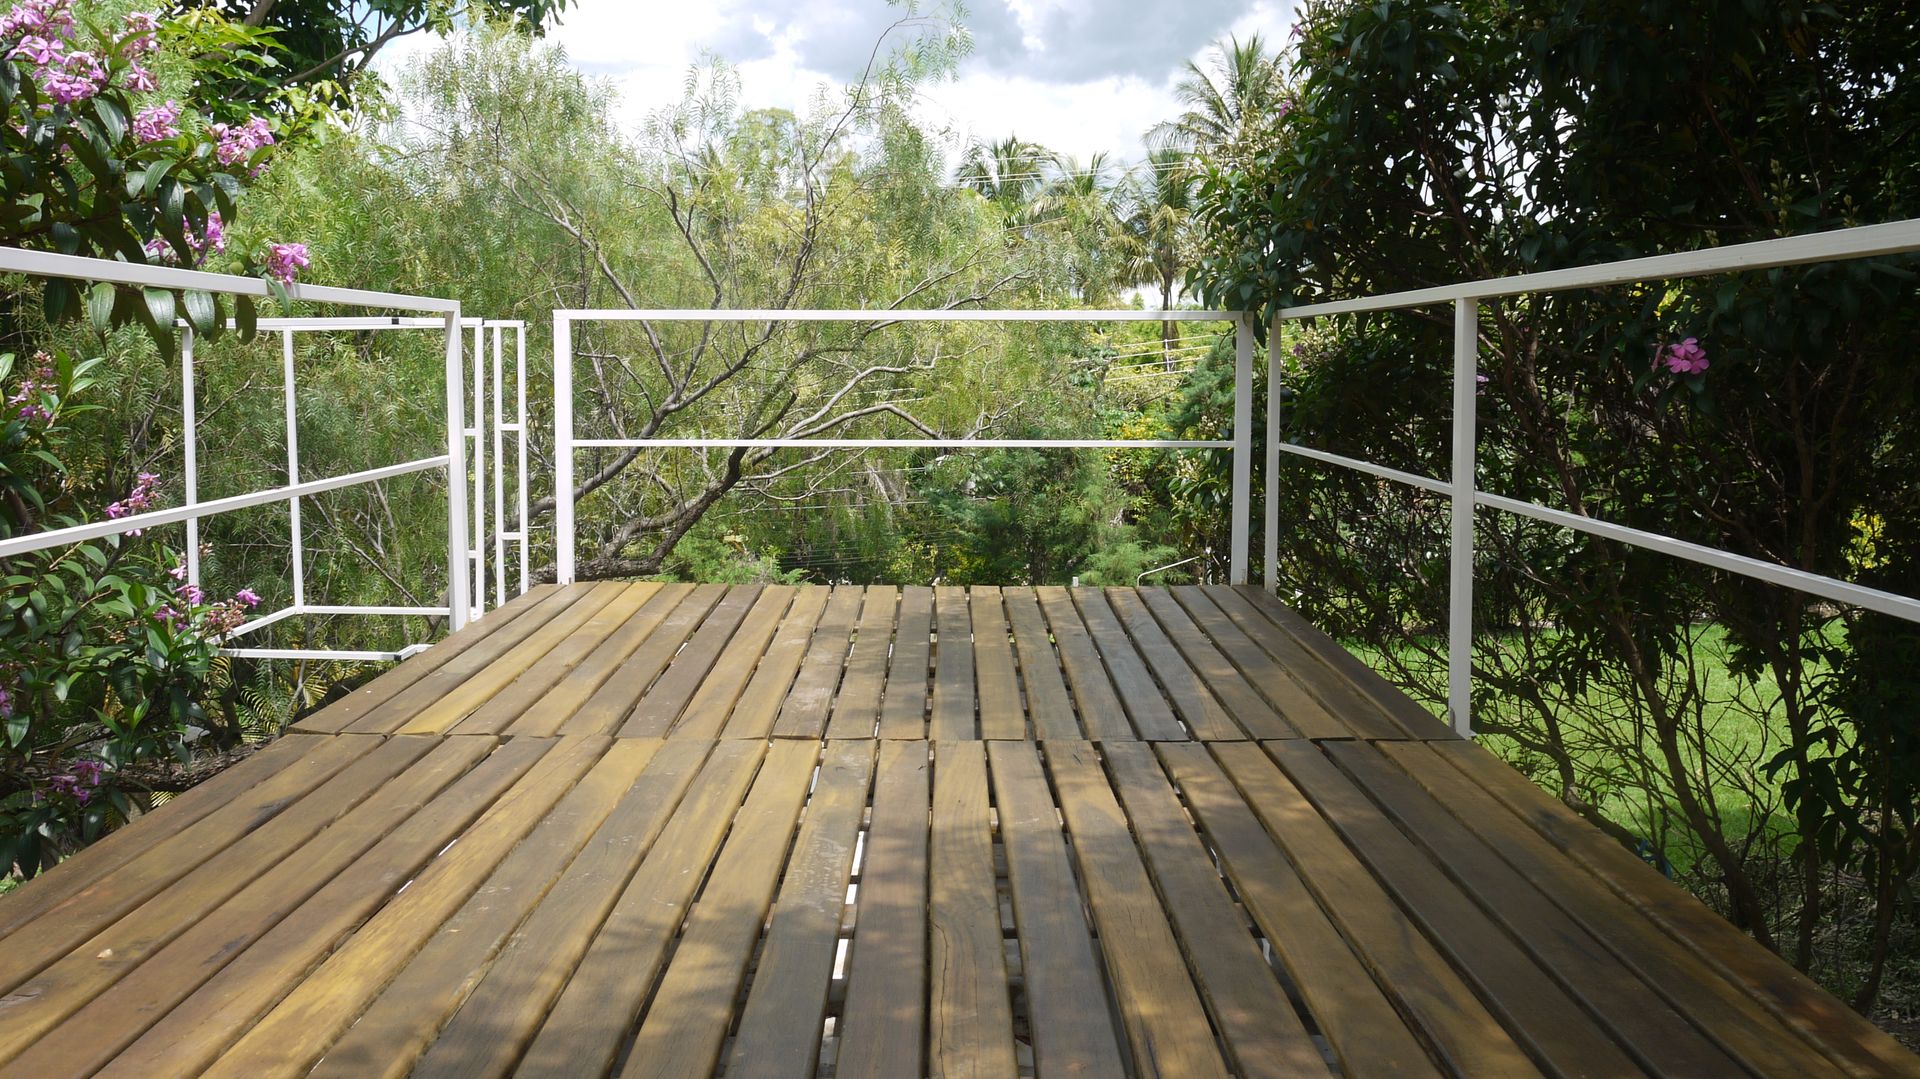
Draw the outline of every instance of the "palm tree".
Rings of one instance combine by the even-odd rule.
[[[960,184],[977,192],[989,201],[1000,205],[1010,223],[1028,221],[1038,195],[1042,190],[1047,169],[1056,162],[1056,154],[1040,145],[1011,136],[991,144],[974,143],[969,149],[955,178]]]
[[[1107,153],[1095,153],[1084,165],[1070,154],[1055,157],[1055,169],[1035,203],[1040,222],[1059,226],[1071,241],[1070,272],[1087,302],[1095,302],[1116,277],[1115,252],[1125,248],[1124,215],[1127,191]]]
[[[1129,268],[1135,281],[1150,281],[1158,286],[1162,309],[1172,309],[1188,252],[1188,231],[1197,180],[1190,156],[1183,151],[1164,147],[1152,152],[1146,162],[1131,173],[1126,184],[1129,211],[1124,222]],[[1175,323],[1163,322],[1163,361],[1169,371],[1173,366],[1173,350],[1177,342]]]
[[[1253,33],[1244,42],[1235,37],[1214,45],[1205,67],[1190,60],[1174,92],[1186,109],[1179,118],[1158,124],[1147,133],[1150,145],[1193,153],[1220,147],[1232,141],[1242,124],[1275,106],[1280,96],[1281,68],[1278,56],[1268,54],[1262,37]]]

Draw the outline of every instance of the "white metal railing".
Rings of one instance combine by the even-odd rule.
[[[556,581],[572,584],[576,576],[574,480],[574,453],[582,448],[804,448],[808,449],[943,448],[961,449],[1028,448],[1156,448],[1174,450],[1222,450],[1232,453],[1230,582],[1246,583],[1249,557],[1251,466],[1251,410],[1254,341],[1251,322],[1243,312],[1174,310],[938,310],[843,309],[839,310],[722,309],[575,309],[554,311],[554,376]],[[888,324],[911,322],[1031,322],[1184,321],[1233,323],[1236,348],[1234,433],[1231,440],[914,438],[577,438],[573,423],[572,332],[575,322],[850,322]]]
[[[1320,450],[1280,442],[1281,373],[1269,349],[1264,558],[1264,582],[1271,589],[1277,577],[1278,521],[1277,482],[1282,452],[1444,494],[1451,500],[1448,644],[1448,709],[1452,726],[1463,735],[1471,735],[1473,515],[1476,506],[1496,509],[1662,553],[1919,623],[1920,600],[1670,537],[1479,490],[1476,477],[1476,389],[1479,301],[1503,296],[1579,289],[1907,253],[1920,250],[1920,219],[1573,268],[1467,282],[1386,295],[1295,306],[1277,312],[1270,341],[1277,343],[1282,323],[1323,316],[1380,312],[1444,304],[1454,307],[1452,477],[1442,480]],[[1245,400],[1236,394],[1236,413],[1245,414]]]
[[[471,373],[473,423],[462,425],[472,476],[468,540],[463,553],[469,574],[467,619],[479,619],[487,608],[486,519],[486,445],[482,419],[488,415],[484,390],[489,352],[485,331],[492,328],[491,357],[496,384],[500,373],[501,330],[516,329],[524,356],[524,322],[462,318],[459,327],[473,334]],[[280,335],[288,481],[297,484],[300,475],[294,341],[297,335],[307,333],[445,330],[444,320],[418,317],[319,316],[257,319],[258,332]],[[291,605],[250,619],[229,633],[231,641],[289,618],[304,615],[447,616],[447,607],[419,606],[315,604],[307,602],[303,522],[299,497],[287,500],[291,556]],[[191,325],[181,321],[185,499],[190,506],[198,502],[197,444],[194,356],[195,336]],[[295,649],[230,645],[220,650],[226,655],[257,658],[316,658],[371,661],[405,658],[425,646],[411,646],[398,650]],[[186,581],[199,586],[199,517],[187,518]],[[497,384],[494,408],[496,455],[499,451],[500,404]],[[524,427],[524,392],[518,407],[519,426]],[[499,604],[508,599],[503,585],[497,594]],[[525,444],[520,445],[523,489]],[[497,468],[493,479],[496,489],[502,481]],[[462,371],[469,368],[463,351]],[[228,330],[238,329],[229,319]]]
[[[293,605],[246,622],[234,632],[236,636],[300,614],[446,615],[451,629],[460,629],[474,613],[470,599],[470,526],[468,509],[466,437],[472,436],[464,422],[459,301],[297,283],[286,290],[294,301],[425,313],[427,318],[365,318],[259,319],[261,332],[281,332],[288,456],[285,485],[202,502],[198,497],[199,457],[191,330],[182,337],[182,353],[185,502],[179,506],[0,540],[0,558],[177,523],[186,523],[188,580],[199,584],[198,523],[201,519],[273,503],[288,503],[291,521]],[[440,330],[445,336],[446,453],[320,479],[302,479],[299,473],[292,334],[302,330],[385,329],[403,325]],[[445,607],[327,605],[306,603],[299,503],[306,496],[442,468],[448,476],[448,603]],[[141,287],[194,290],[263,299],[273,298],[268,285],[261,279],[0,247],[0,272]],[[275,658],[393,660],[418,650],[418,646],[393,652],[357,650],[226,648],[228,654]]]

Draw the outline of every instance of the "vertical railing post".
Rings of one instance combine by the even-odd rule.
[[[450,630],[457,631],[465,626],[470,616],[469,588],[468,529],[466,439],[463,399],[462,331],[460,313],[458,308],[446,315],[444,371],[448,466],[448,601]]]
[[[470,552],[473,578],[472,593],[470,599],[475,617],[481,615],[486,610],[486,520],[485,479],[487,455],[485,445],[485,397],[484,390],[485,356],[484,319],[474,319],[473,325],[471,437],[474,443],[471,462],[472,492],[470,507],[472,542]]]
[[[504,483],[504,430],[503,355],[501,326],[493,325],[489,352],[492,382],[491,424],[492,428],[492,482],[494,528],[493,537],[495,604],[507,602],[506,569],[506,525]]]
[[[197,459],[197,413],[194,362],[195,333],[189,324],[183,329],[181,354],[184,499],[184,504],[190,506],[198,504]],[[200,586],[199,517],[186,520],[185,582],[196,587]]]
[[[516,408],[517,461],[517,537],[520,560],[519,567],[519,592],[524,594],[530,586],[530,535],[528,481],[528,423],[526,401],[526,327],[523,320],[516,328],[517,355],[516,364],[517,402]]]
[[[555,581],[561,584],[572,584],[575,578],[574,463],[573,396],[571,323],[565,311],[554,311],[554,370],[555,552]]]
[[[1474,522],[1477,485],[1476,468],[1476,427],[1478,300],[1463,297],[1455,302],[1451,495],[1451,535],[1448,648],[1448,710],[1452,727],[1465,738],[1473,734],[1471,707],[1473,633]]]
[[[1263,569],[1262,586],[1269,593],[1277,592],[1279,511],[1278,487],[1281,452],[1280,448],[1282,371],[1280,357],[1282,320],[1276,318],[1271,326],[1267,355],[1267,401],[1266,440],[1263,469],[1264,500],[1263,511]]]
[[[287,474],[287,482],[290,486],[300,483],[298,455],[294,341],[292,330],[282,332],[283,344],[283,365]],[[303,532],[300,499],[297,495],[289,500],[291,552],[291,568],[292,605],[297,608],[305,605]]]
[[[1250,541],[1250,500],[1252,460],[1252,397],[1254,340],[1249,317],[1243,312],[1235,316],[1234,333],[1236,352],[1234,390],[1234,447],[1232,452],[1231,533],[1229,583],[1233,585],[1247,584]]]

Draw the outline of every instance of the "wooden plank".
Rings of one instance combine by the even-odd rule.
[[[623,670],[634,656],[658,632],[674,633],[667,620],[693,598],[698,589],[691,584],[669,584],[658,587],[654,594],[569,673],[515,720],[506,732],[512,736],[547,737],[562,733],[577,734],[609,734],[610,722],[596,725],[592,718],[573,725],[573,718],[611,677]]]
[[[658,715],[670,709],[678,716],[667,732],[673,737],[717,738],[742,695],[769,644],[801,590],[790,586],[765,586],[738,627],[717,655],[692,656],[692,642],[682,651],[654,689],[641,699],[622,733],[629,737],[658,727]],[[684,674],[699,676],[691,696],[674,700],[684,683]],[[662,695],[662,688],[674,691],[671,695]]]
[[[1262,931],[1347,1075],[1436,1075],[1440,1073],[1346,941],[1203,746],[1190,744],[1159,746],[1159,754],[1176,781],[1219,858],[1221,868]],[[1483,1024],[1505,1048],[1504,1062],[1520,1068],[1525,1058],[1488,1015]],[[1408,998],[1418,1006],[1417,993]]]
[[[1123,1024],[1131,1044],[1133,1066],[1140,1075],[1226,1077],[1227,1070],[1178,945],[1132,839],[1128,825],[1089,742],[1060,740],[1046,745],[1047,766],[1054,779],[1081,880],[1096,924]]]
[[[476,841],[456,844],[213,1062],[204,1074],[209,1079],[243,1079],[270,1074],[305,1074],[351,1025],[362,1048],[376,1034],[388,1036],[381,1055],[361,1058],[362,1075],[416,1056],[386,1023],[393,1014],[361,1015],[400,976],[394,990],[407,1001],[409,1015],[427,1015],[432,1030],[450,1009],[444,999],[463,993],[512,930],[591,837],[663,745],[659,740],[623,740],[615,745],[503,860],[524,826],[479,831]]]
[[[851,645],[854,628],[859,616],[863,590],[856,586],[835,586],[814,630],[806,654],[792,685],[781,704],[772,732],[775,737],[819,738],[823,736],[834,698],[839,686]]]
[[[614,581],[592,585],[587,595],[482,669],[469,674],[456,685],[444,687],[435,701],[418,711],[395,730],[402,734],[445,733],[509,686],[570,639],[608,605],[617,601],[629,587]],[[565,654],[577,658],[575,648],[567,648]]]
[[[1082,737],[1067,687],[1044,620],[1032,588],[1005,588],[1003,597],[1018,657],[1027,710],[1031,718],[1034,737],[1041,739],[1069,739]],[[1119,719],[1116,700],[1114,718]]]
[[[1432,743],[1433,750],[1620,897],[1708,965],[1748,993],[1773,1016],[1853,1074],[1910,1074],[1914,1057],[1895,1040],[1744,934],[1479,746],[1462,740]]]
[[[1816,1075],[1834,1067],[1834,1063],[1801,1038],[1781,1038],[1779,1020],[1744,990],[1730,982],[1602,884],[1579,863],[1535,831],[1483,786],[1443,760],[1447,751],[1421,742],[1380,742],[1377,749],[1504,858],[1520,874],[1603,942],[1644,980],[1758,1074]],[[1541,798],[1540,811],[1561,817],[1573,828],[1586,825],[1549,798]]]
[[[1300,736],[1300,728],[1287,720],[1200,628],[1184,607],[1174,600],[1167,589],[1154,587],[1132,590],[1134,596],[1146,607],[1189,666],[1242,729],[1258,738]],[[1340,733],[1345,733],[1344,728],[1334,727]]]
[[[939,744],[936,749],[930,852],[928,1074],[949,1079],[993,1079],[1017,1074],[1011,1007],[997,893],[985,743],[960,741]],[[911,1074],[911,1070],[882,1073],[887,1076]]]
[[[973,641],[980,735],[982,739],[1019,739],[1027,737],[1027,727],[1018,674],[999,587],[975,585],[970,591],[970,611]]]
[[[930,642],[933,596],[930,587],[909,586],[902,589],[896,629],[882,704],[879,732],[881,738],[923,740],[927,734]]]
[[[1567,1074],[1630,1074],[1636,1067],[1623,1048],[1561,984],[1548,974],[1420,850],[1312,743],[1274,742],[1265,747],[1292,780],[1402,904],[1451,963],[1473,985],[1506,1027],[1546,1065]]]
[[[618,630],[627,625],[658,593],[661,586],[650,581],[625,585],[614,598],[478,708],[451,728],[451,734],[502,734],[536,704],[543,712],[560,701],[555,691]],[[410,724],[401,728],[403,733],[429,733]],[[558,721],[542,726],[558,727]],[[539,733],[550,736],[551,729]],[[415,722],[425,721],[425,714]]]
[[[766,931],[766,937],[726,1065],[727,1076],[808,1079],[815,1075],[852,866],[874,767],[874,740],[829,742]]]
[[[716,745],[682,800],[672,800],[677,784],[664,778],[634,792],[585,855],[567,872],[514,935],[411,1071],[416,1076],[504,1076],[519,1067],[521,1074],[604,1074],[653,984],[671,940],[761,761],[763,743],[735,741]],[[361,1061],[386,1061],[379,1038],[362,1045],[351,1030],[337,1052],[322,1061],[314,1075],[356,1077],[365,1074]],[[391,993],[375,1010],[397,1028],[415,1011],[411,998]],[[413,1061],[409,1054],[386,1074],[405,1074]],[[416,1028],[415,1038],[432,1038],[433,1030]]]
[[[1284,851],[1319,908],[1333,921],[1378,983],[1417,1026],[1445,1066],[1462,1075],[1530,1076],[1540,1074],[1537,1067],[1418,928],[1279,768],[1253,743],[1220,743],[1209,747],[1268,834]],[[1203,753],[1163,753],[1211,832],[1214,828],[1193,786],[1204,780]],[[1295,977],[1303,992],[1314,992],[1311,969]],[[1279,950],[1284,935],[1269,935]]]
[[[1185,740],[1190,736],[1179,720],[1104,595],[1099,589],[1072,589],[1069,594],[1079,619],[1100,654],[1121,704],[1139,738],[1147,740]],[[1047,590],[1041,589],[1042,603],[1053,624],[1057,640],[1070,615],[1047,606]],[[1083,700],[1082,715],[1088,713]]]
[[[23,1074],[92,1074],[246,949],[263,941],[288,912],[303,903],[396,828],[399,814],[424,803],[457,782],[490,749],[490,740],[478,739],[437,747],[365,798],[297,852],[265,872],[241,879],[244,886],[222,904],[192,911],[197,920],[159,947],[141,949],[105,961],[111,965],[127,964],[117,980],[90,999],[11,1062]],[[23,1027],[22,1016],[9,1020],[9,1035]]]
[[[366,716],[368,712],[469,650],[527,616],[542,622],[572,599],[562,598],[563,588],[549,584],[536,586],[416,656],[395,665],[376,678],[293,725],[293,730],[317,733],[337,733]]]
[[[875,586],[864,589],[862,613],[841,687],[834,701],[826,734],[828,738],[871,738],[877,735],[899,591],[893,586]]]
[[[1391,727],[1375,706],[1350,691],[1347,695],[1363,716],[1352,721],[1329,710],[1288,667],[1283,666],[1254,640],[1204,592],[1190,586],[1147,592],[1151,606],[1166,598],[1176,602],[1204,638],[1240,672],[1251,686],[1280,713],[1281,717],[1302,737],[1318,739],[1364,736]],[[1259,615],[1247,607],[1247,613],[1257,620]]]
[[[308,753],[330,742],[326,736],[292,734],[276,739],[237,764],[167,801],[167,813],[146,812],[59,862],[57,866],[26,881],[0,901],[0,940],[51,910],[159,844],[171,839]]]
[[[1341,676],[1351,685],[1374,703],[1409,737],[1453,739],[1458,737],[1446,724],[1409,697],[1371,667],[1302,616],[1261,589],[1241,586],[1230,590],[1256,608],[1287,636]],[[1209,586],[1209,594],[1217,595],[1229,586]]]
[[[2,1014],[19,1012],[13,991],[54,962],[71,953],[191,873],[192,880],[180,894],[196,896],[201,905],[193,917],[243,887],[247,880],[227,867],[266,865],[363,796],[383,768],[403,768],[409,749],[398,746],[371,764],[362,766],[310,808],[277,824],[283,811],[325,785],[382,744],[378,737],[328,737],[325,744],[290,764],[183,831],[165,839],[0,940],[0,989],[10,993]]]
[[[1740,1066],[1631,969],[1448,812],[1444,807],[1370,744],[1345,742],[1326,746],[1327,755],[1414,838],[1480,906],[1508,928],[1511,935],[1595,1014],[1641,1065],[1656,1074],[1705,1074],[1738,1072]],[[1432,767],[1450,771],[1441,762],[1429,760]]]
[[[1202,677],[1195,672],[1157,623],[1136,589],[1116,588],[1105,589],[1105,596],[1124,628],[1127,637],[1162,685],[1176,712],[1194,737],[1204,741],[1233,740],[1247,737],[1247,733]],[[1211,674],[1223,675],[1216,665]],[[1271,710],[1261,705],[1271,717]]]
[[[593,590],[590,586],[569,586],[553,592],[550,597],[511,620],[488,627],[486,619],[477,624],[488,631],[466,647],[447,656],[435,657],[435,648],[400,664],[395,671],[403,671],[415,661],[438,660],[411,682],[387,698],[365,708],[342,731],[386,734],[413,718],[420,710],[437,702],[445,692],[478,673],[587,599]],[[357,695],[341,703],[360,700]]]
[[[930,717],[929,733],[933,739],[955,740],[977,738],[975,686],[971,621],[965,589],[959,587],[943,586],[935,589],[935,623],[937,636],[934,654],[935,669]]]
[[[274,1005],[364,921],[410,883],[432,886],[438,875],[425,873],[429,863],[453,844],[474,846],[473,858],[491,867],[574,783],[606,749],[606,740],[596,738],[554,743],[538,739],[509,740],[438,796],[406,815],[390,834],[277,924],[254,946],[236,957],[190,997],[177,1006],[99,1074],[128,1077],[199,1074],[233,1038]],[[485,741],[464,737],[447,743]],[[461,872],[457,861],[449,873]]]
[[[1406,730],[1394,721],[1382,707],[1316,653],[1268,619],[1239,588],[1213,586],[1173,588],[1175,597],[1195,613],[1208,608],[1218,611],[1260,653],[1270,658],[1287,677],[1279,686],[1297,684],[1306,687],[1311,696],[1354,735],[1371,738],[1405,738]],[[1295,724],[1309,730],[1318,728],[1301,719]],[[1256,683],[1267,689],[1267,678],[1254,677]],[[1220,642],[1229,636],[1223,631],[1214,638]],[[1251,672],[1253,659],[1242,668]],[[1286,711],[1286,700],[1276,701]]]
[[[791,687],[811,642],[814,628],[824,612],[831,594],[829,587],[800,587],[736,702],[723,730],[723,737],[765,738],[769,736],[778,713]]]
[[[1103,747],[1104,756],[1152,876],[1206,1004],[1232,1056],[1235,1072],[1246,1077],[1310,1075],[1325,1068],[1320,1052],[1302,1024],[1223,883],[1208,850],[1199,839],[1148,745],[1136,742],[1119,742]],[[1054,743],[1048,744],[1049,762],[1060,782]],[[1084,831],[1075,826],[1076,851]],[[1103,929],[1102,942],[1115,938]]]
[[[1138,738],[1079,612],[1066,588],[1040,587],[1033,591],[1048,623],[1086,736],[1098,741]],[[1148,711],[1151,728],[1177,738],[1186,738],[1154,687],[1154,697],[1135,706]]]
[[[608,731],[618,724],[620,737],[663,737],[672,729],[718,659],[728,650],[734,634],[763,597],[759,585],[730,587],[704,586],[667,621],[673,632],[657,634],[585,704],[573,722]],[[702,609],[700,603],[710,603],[710,609]]]
[[[693,907],[672,962],[668,965],[619,1074],[625,1079],[666,1078],[711,1074],[718,1061],[748,960],[767,916],[819,752],[819,744],[808,741],[775,741],[698,903]]]
[[[1078,1073],[1103,1076],[1123,1074],[1123,1056],[1104,981],[1062,836],[1060,823],[1033,744],[999,741],[988,744],[1002,838],[1005,850],[1032,1024],[1037,1073],[1044,1076]]]
[[[926,982],[928,835],[930,779],[929,744],[922,742],[884,741],[880,743],[870,828],[862,862],[855,937],[849,960],[847,994],[838,1030],[840,1047],[834,1073],[841,1079],[890,1079],[895,1076],[926,1074],[923,1060]],[[986,806],[983,769],[979,808],[984,829]]]

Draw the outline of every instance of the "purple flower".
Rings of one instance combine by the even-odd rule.
[[[70,9],[70,0],[21,0],[4,16],[0,16],[0,38],[10,38],[24,33],[51,34],[64,38],[72,33],[76,24]]]
[[[177,122],[181,114],[181,106],[171,99],[162,104],[153,105],[139,111],[134,117],[132,129],[138,142],[145,144],[175,138],[180,134]]]
[[[250,588],[244,588],[235,593],[233,598],[234,602],[249,608],[257,607],[261,601],[261,597]]]
[[[310,259],[306,245],[299,243],[276,243],[271,245],[267,268],[268,274],[285,285],[293,284],[299,270],[310,266]]]
[[[6,407],[12,409],[16,418],[46,422],[52,420],[52,411],[41,402],[43,397],[57,389],[57,374],[48,355],[42,351],[34,356],[35,368],[20,384],[16,392],[5,400]]]
[[[182,219],[182,230],[196,266],[202,263],[207,253],[220,253],[225,251],[224,224],[219,212],[215,210],[209,213],[204,234],[196,235],[190,220]],[[165,263],[177,263],[179,259],[170,242],[159,236],[149,241],[143,246],[149,257]]]
[[[264,118],[255,116],[242,125],[212,124],[210,130],[217,140],[215,157],[223,165],[233,165],[247,160],[256,149],[275,143],[268,121]]]
[[[132,64],[128,70],[125,83],[126,89],[137,92],[149,92],[158,88],[158,84],[151,72],[139,64]]]
[[[154,491],[159,478],[153,473],[142,472],[137,477],[135,486],[125,499],[112,503],[106,507],[105,514],[111,519],[118,519],[144,512],[152,508]],[[128,530],[127,535],[138,536],[142,534],[142,529]]]
[[[23,60],[37,67],[44,68],[58,64],[62,60],[65,46],[64,41],[58,38],[50,38],[31,34],[22,38],[16,46],[8,52],[7,59]]]
[[[177,581],[184,581],[187,575],[187,566],[183,563],[173,567],[168,571],[168,575],[173,579]]]
[[[158,48],[157,32],[159,25],[158,16],[149,12],[134,12],[124,16],[123,25],[125,34],[118,46],[128,58],[137,58],[152,52]]]
[[[1659,362],[1664,362],[1672,374],[1699,374],[1707,370],[1710,365],[1705,351],[1699,344],[1697,338],[1689,337],[1680,342],[1665,346],[1660,353]]]
[[[205,594],[199,586],[191,583],[186,583],[176,588],[176,592],[189,606],[196,606],[202,604],[205,599]]]

